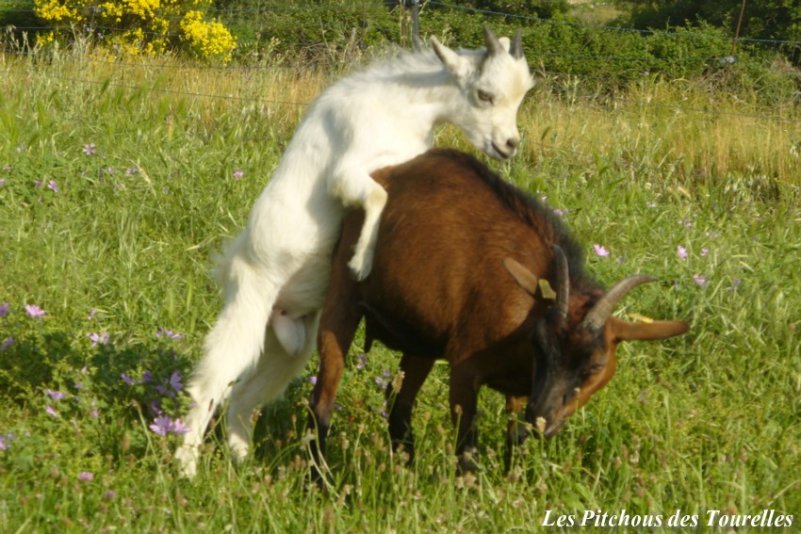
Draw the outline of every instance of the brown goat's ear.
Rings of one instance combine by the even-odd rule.
[[[537,277],[533,273],[520,263],[510,257],[504,258],[504,265],[509,272],[520,286],[530,294],[534,296],[536,292],[538,285]]]
[[[614,317],[610,317],[609,322],[611,329],[612,336],[619,341],[640,340],[656,340],[668,338],[683,334],[687,332],[689,328],[688,323],[681,321],[664,321],[642,322],[633,323],[621,320]]]

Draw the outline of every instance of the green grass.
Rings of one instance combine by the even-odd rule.
[[[798,108],[764,109],[691,83],[646,85],[615,101],[559,99],[539,88],[528,99],[520,119],[528,143],[516,161],[496,168],[515,183],[567,211],[566,220],[586,247],[590,270],[607,285],[636,271],[656,275],[661,282],[636,289],[620,307],[620,313],[689,320],[690,334],[664,342],[621,346],[618,375],[549,442],[528,441],[507,477],[501,467],[505,415],[501,396],[486,390],[481,397],[480,471],[474,476],[454,476],[453,434],[447,413],[447,367],[438,365],[422,392],[415,416],[418,462],[408,469],[389,453],[379,378],[396,369],[397,356],[379,346],[369,355],[366,369],[355,368],[362,341],[357,337],[342,385],[329,454],[334,493],[307,488],[304,437],[314,360],[281,401],[265,409],[257,429],[257,455],[243,467],[233,466],[224,445],[224,422],[212,430],[197,481],[179,480],[171,460],[177,438],[153,434],[151,402],[157,399],[171,415],[179,415],[186,400],[156,390],[177,370],[187,376],[222,302],[208,273],[214,253],[242,227],[253,201],[268,180],[307,102],[325,81],[319,74],[270,69],[220,71],[184,65],[168,59],[114,64],[68,55],[50,62],[3,58],[0,68],[0,192],[0,303],[10,303],[10,313],[0,320],[0,341],[13,338],[0,354],[0,433],[6,448],[0,452],[0,530],[7,532],[78,531],[397,531],[501,532],[541,530],[546,511],[581,516],[587,509],[616,514],[699,514],[702,529],[709,509],[752,515],[766,509],[801,517],[801,281],[797,268],[801,252],[801,130]],[[462,138],[445,129],[438,143],[468,148]],[[34,303],[47,311],[43,319],[28,318],[23,306]],[[108,332],[110,343],[94,346],[88,335]],[[147,370],[153,378],[150,383],[125,384],[123,372],[138,382]],[[183,334],[180,340],[157,334],[164,327]],[[596,257],[592,244],[605,245],[610,257]],[[678,245],[688,248],[687,260],[677,257]],[[192,97],[192,92],[236,98]],[[66,393],[55,401],[46,390]]]

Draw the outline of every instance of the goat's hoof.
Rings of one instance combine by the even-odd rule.
[[[360,256],[354,256],[348,264],[350,270],[353,276],[356,281],[363,281],[368,277],[371,271],[371,262]]]
[[[472,473],[477,472],[479,468],[477,463],[470,457],[472,455],[463,455],[458,458],[457,465],[457,472],[460,476],[468,473]]]
[[[192,480],[196,476],[197,470],[197,463],[198,453],[195,447],[187,446],[186,445],[179,447],[175,454],[175,458],[179,465],[179,472],[181,477]]]

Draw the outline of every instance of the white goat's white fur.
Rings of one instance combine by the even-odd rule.
[[[519,140],[516,118],[517,109],[533,83],[524,57],[509,55],[509,39],[496,40],[493,54],[482,50],[454,52],[432,38],[433,51],[401,54],[341,80],[323,92],[306,113],[270,181],[254,205],[247,226],[228,248],[220,272],[225,300],[223,310],[205,341],[204,354],[187,388],[194,402],[185,422],[189,429],[177,453],[184,475],[194,476],[202,435],[216,407],[230,394],[228,413],[229,442],[237,458],[248,453],[254,409],[279,396],[291,380],[302,371],[314,347],[319,313],[330,278],[330,260],[346,207],[363,207],[367,217],[350,267],[359,279],[369,274],[380,215],[388,195],[370,176],[371,171],[408,161],[432,146],[435,125],[447,121],[460,127],[474,145],[495,158],[511,157]]]

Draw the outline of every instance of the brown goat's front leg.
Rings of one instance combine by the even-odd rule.
[[[420,389],[431,370],[435,360],[431,358],[426,358],[411,356],[407,354],[403,354],[400,364],[400,369],[404,373],[399,392],[394,390],[395,384],[391,383],[386,387],[387,403],[390,403],[389,416],[389,431],[392,443],[393,451],[397,452],[402,448],[408,455],[408,463],[412,462],[414,458],[414,441],[411,423],[412,413],[416,397]]]
[[[506,472],[510,471],[514,449],[524,441],[528,435],[528,433],[524,425],[519,421],[518,414],[525,406],[527,399],[526,397],[522,397],[506,396],[506,408],[508,420],[506,442],[506,448],[504,458],[504,463]]]
[[[476,466],[471,457],[475,454],[477,446],[477,431],[475,427],[475,418],[477,406],[478,380],[472,370],[464,366],[455,365],[451,368],[450,379],[450,404],[452,420],[457,427],[457,440],[456,451],[459,471],[467,472],[476,470]]]

